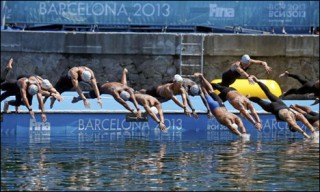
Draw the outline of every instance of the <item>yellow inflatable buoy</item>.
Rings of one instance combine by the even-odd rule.
[[[257,83],[251,85],[247,79],[237,79],[234,83],[229,86],[232,87],[236,89],[237,91],[246,96],[248,95],[252,97],[253,96],[258,97],[262,99],[268,99],[264,92]],[[279,85],[276,81],[268,79],[259,79],[260,81],[266,85],[273,94],[279,97],[282,93],[281,89]],[[215,79],[210,82],[212,83],[220,83],[221,81],[221,79]],[[215,93],[217,94],[221,93],[217,90],[215,90]]]

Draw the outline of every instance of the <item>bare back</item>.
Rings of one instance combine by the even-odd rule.
[[[184,88],[181,85],[175,86],[174,83],[166,83],[168,84],[161,85],[157,87],[157,92],[159,96],[166,98],[170,98],[174,95],[177,95],[185,93],[183,92]]]
[[[247,97],[243,96],[243,95],[236,91],[230,91],[228,92],[226,97],[230,104],[234,107],[239,110],[240,109],[243,107],[246,109],[248,109],[248,105],[250,102]]]
[[[145,105],[154,106],[158,104],[160,104],[160,102],[158,100],[151,96],[146,94],[136,93],[135,92],[135,96],[138,103],[143,106]]]
[[[108,82],[106,83],[102,85],[101,84],[100,90],[101,94],[112,94],[114,92],[120,92],[124,90],[127,90],[132,89],[126,85],[123,84],[118,82]]]

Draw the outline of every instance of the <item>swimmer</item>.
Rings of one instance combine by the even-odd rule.
[[[246,72],[251,65],[254,64],[258,64],[262,65],[265,69],[266,72],[269,73],[272,71],[272,68],[268,66],[267,62],[259,60],[255,60],[251,59],[249,55],[246,54],[241,57],[240,61],[236,61],[235,63],[231,64],[230,68],[222,74],[222,80],[220,84],[219,82],[220,85],[228,87],[236,81],[236,79],[241,78],[239,77],[244,77],[248,79],[250,84],[254,84],[254,82],[252,78],[253,76],[250,75]]]
[[[310,129],[313,134],[315,131],[311,124],[308,121],[302,114],[298,112],[296,113],[291,110],[290,109],[280,98],[271,93],[267,86],[263,83],[259,81],[255,76],[253,79],[260,87],[264,92],[270,101],[270,102],[261,99],[257,97],[250,97],[249,99],[254,102],[258,104],[266,111],[271,113],[275,116],[278,121],[282,121],[287,122],[288,126],[289,124],[289,129],[293,132],[297,131],[303,134],[306,138],[310,138],[310,136],[297,124],[297,120],[301,121]]]
[[[233,133],[239,136],[246,135],[246,130],[240,117],[228,111],[226,107],[224,106],[223,102],[219,96],[215,94],[215,93],[209,81],[200,73],[195,73],[194,76],[199,78],[200,82],[201,88],[210,107],[211,111],[216,118],[218,122],[227,127]],[[238,129],[239,127],[241,130],[241,134]]]
[[[295,110],[296,111],[300,112],[309,122],[313,127],[319,130],[320,126],[319,124],[320,120],[319,112],[313,111],[310,107],[306,106],[299,105],[297,104],[293,104],[295,105],[290,105],[290,108]]]
[[[134,93],[134,89],[122,83],[118,82],[107,82],[101,85],[98,82],[98,86],[100,94],[108,94],[112,96],[115,100],[132,113],[133,113],[139,118],[141,118],[141,112]],[[92,90],[87,93],[84,93],[84,97],[88,99],[92,99],[97,98],[97,96],[94,90]],[[79,96],[73,98],[72,103],[75,103],[83,99]],[[136,109],[136,112],[134,112],[134,108],[133,110],[127,102],[127,101],[131,101],[134,105]]]
[[[79,83],[83,83],[88,85],[91,86],[96,96],[97,95],[98,104],[102,107],[102,104],[99,90],[98,88],[96,79],[93,71],[89,68],[85,66],[80,66],[78,67],[73,67],[63,74],[55,85],[54,88],[61,94],[66,91],[68,91],[74,88],[83,101],[86,108],[90,108],[90,104],[89,102],[83,93],[79,85]],[[50,105],[52,109],[54,103],[56,99],[54,98],[53,98]],[[44,100],[45,103],[48,97],[47,96]]]
[[[144,93],[152,96],[156,98],[161,102],[165,102],[171,99],[174,102],[180,107],[184,109],[184,113],[189,116],[191,116],[191,112],[188,109],[188,105],[187,98],[188,94],[183,86],[183,79],[180,75],[176,74],[173,79],[173,83],[168,83],[151,88],[153,89],[145,90],[143,89],[138,92],[143,93]],[[194,110],[192,113],[195,119],[198,119],[198,116]],[[181,95],[182,99],[182,103],[180,102],[176,96],[177,95]]]
[[[1,102],[8,97],[13,96],[15,96],[19,100],[21,97],[21,92],[19,87],[17,83],[19,79],[24,78],[29,78],[33,76],[38,83],[39,83],[41,88],[39,91],[40,91],[42,96],[49,96],[54,97],[59,101],[63,100],[63,99],[59,93],[53,88],[49,80],[41,78],[40,76],[34,75],[19,75],[15,80],[14,77],[15,75],[13,74],[12,69],[13,62],[13,58],[11,58],[7,64],[5,69],[6,73],[5,79],[1,79],[2,83],[1,84],[1,90],[4,90],[1,94],[0,100]],[[20,104],[12,104],[17,107],[16,108],[16,112],[18,113]],[[8,110],[9,104],[7,101],[5,104],[6,111]]]
[[[307,96],[309,97],[313,95],[317,98],[319,99],[320,93],[319,82],[320,84],[319,80],[315,81],[312,81],[308,80],[301,75],[289,73],[290,72],[286,71],[278,76],[281,78],[282,77],[290,77],[297,80],[301,85],[301,87],[297,88],[292,88],[282,94],[281,98],[283,98],[289,95],[296,94],[308,94]]]
[[[315,81],[312,81],[308,80],[301,75],[289,73],[290,72],[286,71],[285,72],[279,75],[279,77],[290,77],[295,79],[299,81],[302,86],[299,88],[294,88],[290,89],[283,94],[282,97],[284,97],[291,94],[302,94],[313,93],[316,95],[314,96],[319,96],[319,80]]]
[[[4,107],[4,112],[8,112],[8,106],[11,105],[16,106],[25,105],[29,111],[30,114],[33,119],[35,119],[35,115],[33,110],[32,109],[32,100],[34,95],[36,95],[38,100],[40,111],[41,109],[41,116],[44,123],[47,119],[45,113],[44,104],[42,98],[42,94],[40,85],[35,76],[28,77],[30,78],[24,77],[17,80],[17,85],[19,89],[20,93],[21,94],[16,94],[16,100],[6,101]]]
[[[188,94],[187,95],[187,100],[188,104],[192,111],[196,111],[195,110],[193,106],[189,97],[190,96],[200,96],[201,99],[203,104],[204,104],[207,110],[207,115],[209,119],[211,119],[213,118],[213,114],[212,114],[206,99],[205,98],[204,94],[203,94],[202,90],[198,84],[194,81],[188,78],[183,78],[183,84],[182,84]],[[171,83],[174,81],[170,81],[167,83]]]
[[[220,91],[219,97],[224,101],[228,100],[231,105],[236,109],[239,110],[241,115],[246,118],[260,131],[262,126],[261,121],[258,114],[257,113],[250,100],[245,96],[238,92],[235,88],[223,86],[219,84],[211,83],[212,87]],[[249,109],[252,114],[253,114],[253,118],[251,115],[248,111]]]

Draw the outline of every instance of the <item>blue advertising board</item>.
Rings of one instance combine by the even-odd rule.
[[[237,136],[230,132],[228,128],[219,123],[216,118],[208,119],[206,107],[202,103],[201,96],[190,97],[191,102],[196,109],[197,114],[199,115],[198,119],[186,115],[181,107],[175,104],[172,100],[162,103],[162,107],[164,114],[164,123],[167,127],[167,131],[163,132],[159,129],[159,125],[141,108],[145,118],[138,120],[134,119],[135,115],[131,113],[109,95],[102,95],[103,105],[103,109],[96,101],[90,101],[90,110],[84,107],[83,102],[72,103],[72,98],[78,94],[73,91],[63,93],[64,100],[61,102],[56,102],[52,110],[49,101],[45,103],[47,121],[43,122],[41,118],[41,110],[35,110],[35,119],[32,119],[29,112],[25,106],[21,106],[20,112],[16,114],[14,105],[9,107],[9,113],[4,113],[0,108],[1,139],[14,139],[29,138],[33,141],[51,141],[55,138],[70,139],[85,139],[93,137],[97,137],[101,139],[111,139],[142,138],[148,140],[168,139],[171,140],[211,140],[237,138]],[[281,138],[285,137],[294,138],[303,138],[302,133],[291,132],[286,122],[278,122],[272,114],[266,112],[258,105],[253,103],[255,110],[257,111],[262,123],[262,131],[258,132],[254,125],[239,114],[238,110],[235,110],[229,102],[224,103],[229,112],[234,113],[242,119],[247,132],[251,138]],[[310,107],[312,111],[319,112],[319,104],[311,106],[314,100],[284,100],[287,106],[294,104],[298,104]],[[299,126],[309,134],[311,132],[302,122],[298,122]],[[37,98],[33,98],[33,105],[38,106]],[[130,102],[127,103],[133,108],[135,106]],[[181,96],[177,96],[177,100],[182,100]],[[8,100],[15,98],[12,95]],[[3,100],[0,105],[3,106],[4,102]]]
[[[304,27],[315,26],[319,26],[319,1],[6,1],[5,6],[5,13],[6,23],[45,24],[75,24],[118,25],[150,25],[173,26],[240,26],[246,27],[253,26],[257,27],[284,26]]]
[[[211,140],[236,138],[237,136],[230,132],[227,127],[223,126],[215,119],[210,120],[205,113],[199,113],[199,119],[195,119],[182,113],[165,113],[165,124],[168,130],[164,132],[160,130],[158,124],[150,118],[146,121],[138,122],[131,122],[126,120],[126,113],[99,113],[89,112],[77,113],[57,112],[47,113],[48,122],[43,122],[39,119],[31,119],[29,113],[18,113],[2,114],[1,131],[1,138],[20,138],[29,137],[30,139],[51,140],[52,137],[67,138],[77,137],[85,139],[93,135],[107,139],[142,138],[148,140],[157,140],[161,139],[178,140]],[[293,138],[303,138],[302,134],[297,132],[291,132],[285,122],[278,122],[272,114],[259,114],[262,124],[262,128],[261,132],[257,131],[255,127],[247,120],[243,120],[244,125],[248,134],[253,138],[261,137],[268,138],[282,138],[286,137]],[[310,130],[304,126],[301,122],[297,122],[303,130],[310,134]]]

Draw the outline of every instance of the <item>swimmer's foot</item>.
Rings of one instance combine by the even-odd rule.
[[[19,114],[20,110],[19,106],[16,106],[15,108],[17,114],[18,112]]]
[[[319,98],[316,98],[314,102],[315,103],[313,103],[310,105],[315,105],[319,103]]]
[[[278,78],[285,77],[286,77],[290,74],[288,73],[290,72],[286,71],[278,76],[280,77]]]
[[[8,101],[5,101],[3,111],[5,112],[3,113],[8,113],[8,110],[9,106]]]
[[[73,97],[72,101],[70,102],[75,103],[76,103],[80,100],[76,97]]]
[[[11,70],[12,68],[13,58],[10,58],[10,59],[7,64],[6,67],[7,70]]]

